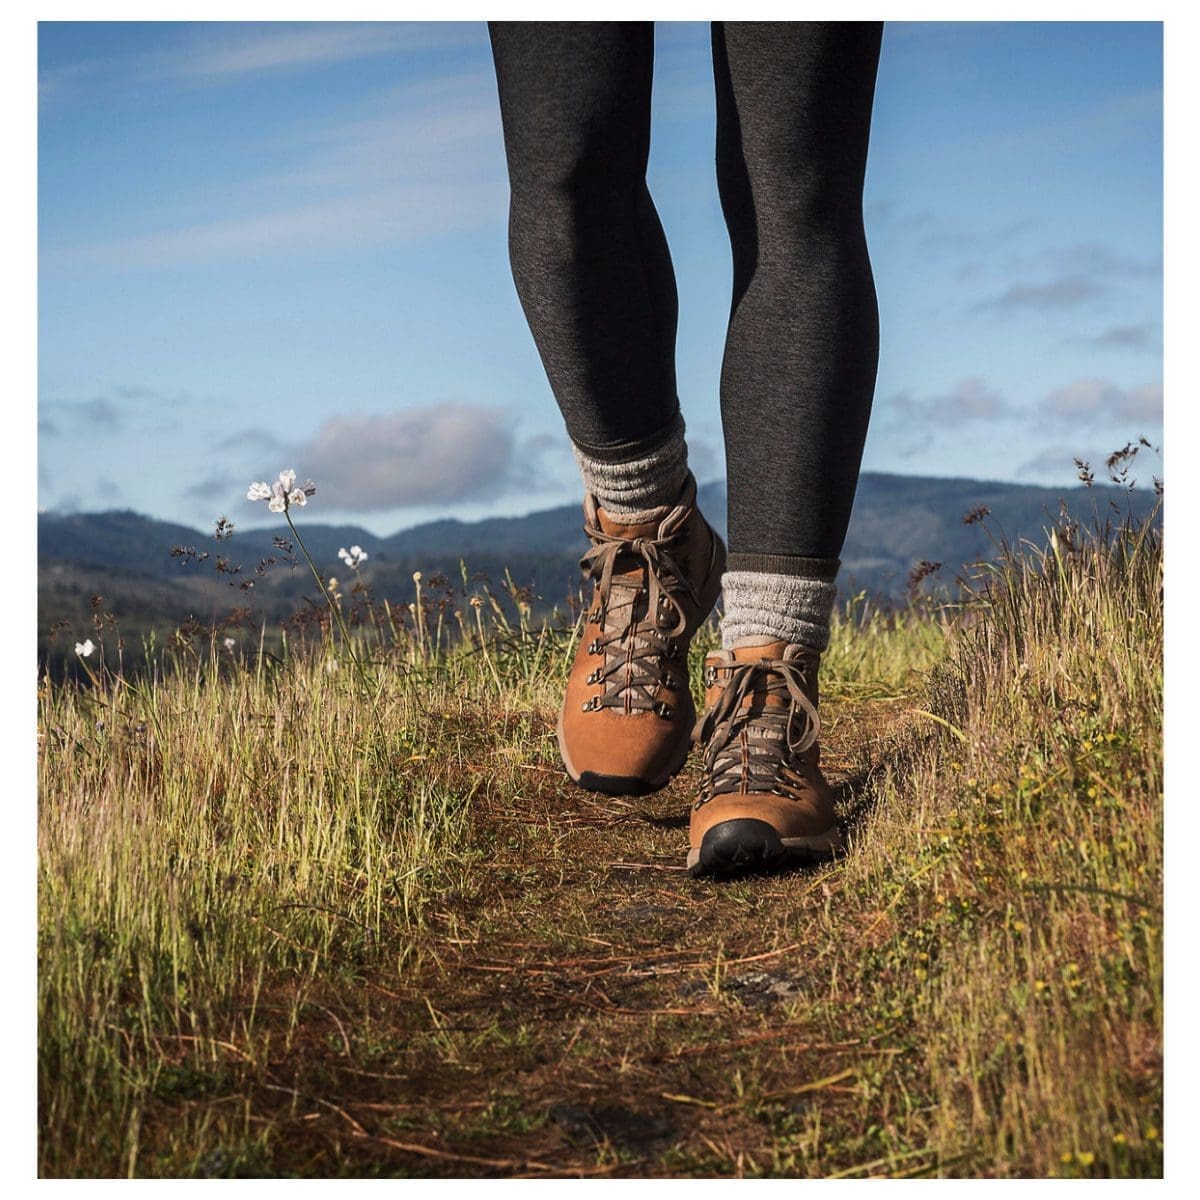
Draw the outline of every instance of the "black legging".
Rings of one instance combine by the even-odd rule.
[[[769,569],[762,556],[837,558],[845,538],[866,434],[878,357],[878,311],[862,220],[862,191],[882,24],[855,22],[712,23],[712,44],[717,103],[716,176],[733,250],[733,297],[720,384],[727,461],[730,567],[743,570]],[[653,22],[491,22],[490,27],[511,188],[509,245],[516,287],[571,439],[592,457],[616,461],[637,457],[665,439],[679,414],[674,365],[678,298],[670,254],[645,180],[650,138]]]

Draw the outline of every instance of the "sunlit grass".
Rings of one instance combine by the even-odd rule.
[[[290,636],[276,653],[235,657],[217,636],[192,654],[159,654],[156,672],[130,681],[101,668],[86,684],[44,682],[40,690],[39,1087],[42,1173],[51,1175],[270,1174],[281,1170],[276,1125],[263,1099],[283,1104],[293,1086],[280,1065],[302,1050],[313,1012],[333,1012],[331,997],[385,996],[438,962],[428,912],[493,887],[471,824],[482,797],[517,811],[536,772],[556,778],[553,722],[573,643],[570,629],[531,625],[521,595],[467,586],[455,601],[418,607],[350,626],[371,688],[331,638]],[[980,569],[963,607],[883,612],[854,600],[839,614],[822,671],[823,707],[867,723],[884,711],[905,716],[897,735],[870,743],[847,807],[854,849],[822,878],[820,899],[795,935],[824,982],[787,1019],[811,1024],[826,1042],[870,1042],[880,1056],[798,1110],[757,1097],[749,1074],[730,1101],[755,1114],[763,1145],[730,1146],[741,1174],[1147,1175],[1161,1172],[1161,538],[1150,525],[1097,537],[1064,528],[1049,546]],[[436,1014],[443,998],[433,993],[411,1041],[456,1067],[487,1050],[496,1079],[515,1056],[536,1057],[548,1027],[533,1018],[523,1032],[462,1034]],[[552,927],[556,904],[581,903],[556,874],[537,886],[537,863],[513,885],[514,912],[524,900]],[[724,1173],[724,1155],[681,1136],[650,1173]],[[719,891],[707,922],[739,922],[764,885],[751,879]],[[334,1016],[336,1045],[355,1061],[369,1035]],[[646,1025],[643,1037],[682,1040],[712,1028]],[[503,1128],[513,1138],[538,1124],[507,1100]],[[713,997],[721,995],[723,951],[699,975]],[[694,686],[715,633],[707,628],[693,647]],[[317,1100],[364,1128],[342,1095]]]

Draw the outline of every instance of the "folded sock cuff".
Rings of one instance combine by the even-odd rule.
[[[655,440],[642,444],[635,457],[618,460],[596,457],[591,450],[574,443],[572,448],[586,490],[596,496],[601,506],[611,515],[627,517],[673,502],[679,494],[688,475],[687,451],[684,422],[680,414],[663,435],[655,435]]]
[[[721,623],[722,643],[728,650],[739,638],[758,637],[799,644],[821,653],[828,647],[830,620],[837,590],[833,579],[782,573],[736,570],[723,574],[724,616]]]

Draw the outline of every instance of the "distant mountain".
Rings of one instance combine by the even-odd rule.
[[[235,531],[232,538],[216,542],[213,534],[123,511],[39,515],[39,625],[42,638],[53,621],[69,620],[73,630],[84,630],[91,612],[89,596],[98,591],[126,628],[169,627],[191,616],[207,622],[241,604],[252,608],[260,618],[273,621],[296,610],[304,595],[316,593],[306,566],[276,565],[262,575],[255,573],[260,561],[281,556],[274,539],[288,534],[285,522]],[[1110,486],[1049,488],[954,478],[927,478],[867,472],[861,475],[839,579],[844,595],[864,589],[880,597],[902,597],[910,571],[922,560],[945,563],[940,577],[949,581],[964,564],[992,556],[994,536],[1041,542],[1065,501],[1073,517],[1085,523],[1131,512],[1137,519],[1149,512],[1157,499],[1148,491],[1127,492]],[[461,560],[468,570],[500,583],[507,569],[517,586],[528,586],[550,606],[562,603],[579,586],[578,557],[586,549],[580,507],[568,505],[516,517],[496,517],[469,523],[446,518],[379,538],[356,525],[332,525],[309,521],[310,509],[298,515],[302,537],[322,571],[347,580],[337,549],[358,543],[370,553],[361,575],[376,596],[406,605],[413,597],[412,572],[459,578]],[[726,493],[724,483],[710,483],[699,488],[701,509],[721,532],[725,531]],[[984,523],[963,524],[963,515],[984,506],[991,512]],[[176,546],[209,556],[202,561],[171,553]],[[220,555],[228,559],[226,574],[212,570]]]
[[[842,578],[887,594],[902,591],[910,569],[920,560],[943,561],[951,570],[989,553],[989,536],[983,525],[964,525],[963,515],[982,506],[991,510],[987,526],[1010,537],[1040,539],[1065,501],[1075,518],[1086,521],[1129,508],[1138,517],[1152,509],[1156,497],[1144,490],[1129,494],[1110,486],[1051,488],[954,478],[927,478],[866,472],[861,476],[843,556]],[[356,543],[368,548],[375,569],[385,563],[421,566],[425,558],[456,565],[461,557],[472,568],[484,561],[512,566],[544,560],[575,560],[586,548],[579,506],[567,505],[516,517],[495,517],[468,523],[451,518],[427,523],[380,538],[358,526],[310,523],[305,512],[298,518],[303,538],[314,558],[332,573],[339,573],[338,549]],[[48,512],[39,516],[39,562],[90,565],[176,579],[189,570],[170,554],[174,546],[224,554],[250,567],[275,553],[274,538],[288,534],[282,521],[267,527],[239,529],[228,542],[216,543],[210,533],[157,520],[124,510],[60,515]],[[725,531],[726,492],[724,483],[709,483],[699,489],[700,506],[722,535]]]

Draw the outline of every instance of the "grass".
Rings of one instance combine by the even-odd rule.
[[[483,594],[361,641],[370,691],[330,638],[285,643],[278,653],[234,659],[216,640],[199,655],[160,655],[155,672],[129,681],[113,673],[40,687],[40,1173],[50,1176],[1154,1176],[1162,1173],[1161,538],[1150,526],[1089,536],[1063,525],[1050,545],[980,568],[961,607],[885,613],[855,602],[840,614],[823,668],[824,760],[852,834],[852,851],[832,864],[725,883],[692,880],[682,868],[695,764],[658,796],[618,801],[576,790],[558,767],[554,726],[572,635],[533,627]],[[707,630],[693,649],[694,679],[713,632]],[[452,622],[467,635],[452,645],[437,629]]]

